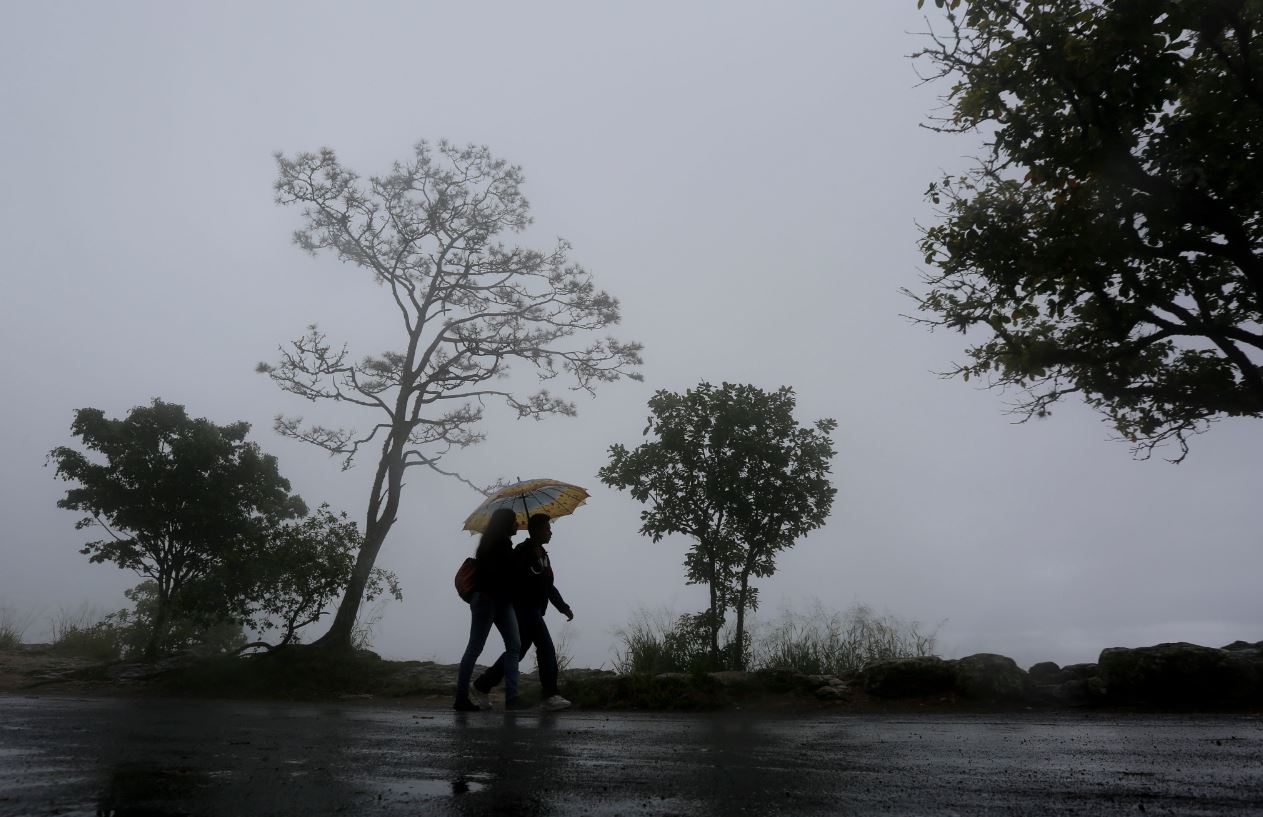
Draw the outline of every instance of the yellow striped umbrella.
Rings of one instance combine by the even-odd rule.
[[[551,479],[532,479],[505,486],[489,495],[464,522],[463,529],[476,533],[482,533],[496,509],[508,508],[516,512],[520,529],[525,529],[530,515],[543,512],[553,518],[570,514],[587,500],[589,493],[582,487]]]

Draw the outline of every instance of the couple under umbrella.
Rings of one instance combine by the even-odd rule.
[[[465,522],[464,529],[481,534],[476,553],[472,592],[468,598],[471,614],[470,638],[460,664],[454,710],[477,711],[490,708],[487,694],[503,679],[506,692],[506,711],[531,708],[518,694],[519,661],[531,646],[535,645],[542,692],[541,708],[548,712],[566,709],[572,704],[559,694],[556,650],[544,617],[550,602],[570,621],[574,613],[556,589],[550,559],[544,546],[551,540],[551,518],[571,513],[589,497],[585,489],[553,480],[537,479],[506,486],[490,495]],[[473,670],[493,624],[503,636],[505,652],[476,679],[472,679]],[[525,526],[529,536],[514,547],[511,536]]]

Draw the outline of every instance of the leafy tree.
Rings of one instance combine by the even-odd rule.
[[[630,451],[620,443],[610,447],[609,462],[598,474],[606,485],[625,490],[648,507],[641,512],[642,533],[659,542],[667,534],[683,534],[695,540],[684,560],[688,583],[708,585],[709,610],[695,621],[705,623],[713,665],[746,663],[745,613],[757,608],[758,595],[750,580],[774,574],[776,555],[827,519],[836,492],[828,478],[834,450],[830,435],[837,423],[828,418],[800,427],[792,416],[796,403],[792,389],[784,387],[770,393],[749,385],[702,383],[682,394],[659,390],[649,401],[650,416],[644,434],[654,438]],[[736,613],[733,660],[724,661],[718,637],[730,608]]]
[[[240,555],[230,571],[242,585],[237,594],[242,606],[241,617],[256,632],[279,630],[278,647],[296,643],[299,629],[318,621],[349,584],[362,540],[356,525],[345,513],[335,514],[324,504],[304,520],[280,523],[253,549]],[[365,597],[369,602],[387,593],[397,600],[403,599],[395,573],[374,567],[366,584]]]
[[[592,392],[596,384],[638,375],[640,345],[607,338],[578,343],[573,336],[604,329],[619,322],[618,301],[594,287],[589,272],[568,259],[569,246],[561,240],[549,251],[507,247],[496,239],[501,233],[522,231],[530,221],[520,169],[492,156],[486,148],[420,143],[407,161],[396,163],[388,174],[363,180],[340,163],[332,150],[278,157],[277,203],[302,207],[303,224],[294,241],[311,254],[326,251],[363,270],[386,291],[388,312],[399,324],[401,347],[355,361],[345,346],[334,346],[315,326],[282,352],[278,364],[258,366],[283,389],[313,401],[332,401],[361,407],[372,420],[366,432],[303,423],[301,418],[278,417],[276,429],[285,436],[314,444],[341,458],[348,469],[362,446],[376,445],[378,454],[368,498],[364,535],[350,583],[329,631],[317,642],[337,649],[348,649],[356,615],[376,557],[397,515],[407,469],[420,466],[463,479],[440,464],[448,451],[480,442],[483,407],[489,401],[502,401],[521,418],[575,414],[574,404],[544,390],[528,395],[513,391],[504,382],[514,361],[532,365],[544,382],[566,374],[576,390]]]
[[[277,521],[307,513],[301,498],[289,493],[290,483],[279,475],[275,458],[262,453],[255,443],[245,441],[250,424],[240,422],[221,427],[204,418],[190,419],[183,406],[154,399],[151,405],[132,408],[125,419],[109,419],[97,408],[78,409],[71,428],[88,453],[62,445],[49,453],[59,477],[79,485],[68,490],[57,506],[89,514],[77,523],[76,528],[99,527],[107,537],[86,543],[81,551],[94,563],[111,562],[153,581],[154,607],[144,656],[153,659],[163,641],[174,608],[181,607],[185,616],[198,613],[192,604],[182,604],[187,589],[208,578],[226,556],[255,542]],[[215,611],[200,610],[212,618],[227,601],[220,597]]]
[[[984,133],[986,150],[972,171],[931,184],[928,199],[941,207],[941,221],[925,230],[921,244],[930,272],[925,293],[915,295],[927,324],[984,334],[950,375],[986,378],[993,387],[1018,387],[1022,396],[1014,409],[1023,420],[1047,414],[1052,403],[1074,393],[1099,410],[1142,458],[1164,443],[1177,442],[1180,462],[1188,452],[1188,438],[1219,418],[1263,416],[1263,4],[1255,0],[1135,0],[939,1],[951,30],[918,54],[933,67],[932,78],[949,81],[944,112],[930,124],[939,131]]]

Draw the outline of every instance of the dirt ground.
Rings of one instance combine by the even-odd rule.
[[[61,686],[70,692],[90,692],[103,686],[100,682],[84,677],[76,680],[76,676],[82,676],[94,666],[94,662],[85,659],[57,655],[46,645],[25,645],[17,650],[0,650],[0,693],[19,692],[45,686]]]

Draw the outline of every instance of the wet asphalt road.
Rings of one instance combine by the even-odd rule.
[[[597,713],[458,713],[371,706],[47,698],[0,697],[0,815],[243,815],[379,815],[482,814],[567,815],[1170,814],[1263,815],[1263,718],[1227,716],[870,716],[664,715]]]

